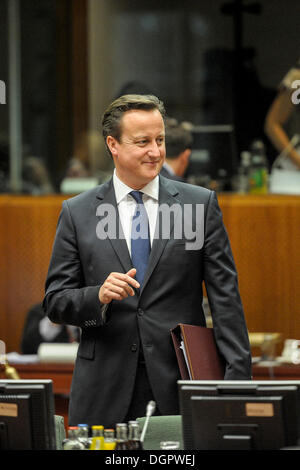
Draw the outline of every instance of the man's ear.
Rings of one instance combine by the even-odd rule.
[[[117,157],[118,152],[117,151],[117,141],[114,137],[110,136],[107,136],[106,141],[106,143],[113,157]]]

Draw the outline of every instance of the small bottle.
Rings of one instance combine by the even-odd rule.
[[[241,151],[241,161],[240,165],[238,169],[238,179],[237,192],[240,194],[247,194],[249,191],[249,171],[251,163],[251,153],[247,151],[243,151],[242,153]]]
[[[115,434],[114,429],[104,429],[104,450],[114,450],[116,446]]]
[[[91,439],[89,439],[89,426],[86,424],[78,424],[78,438],[80,442],[82,442],[87,450],[90,449],[91,441]]]
[[[104,426],[100,425],[93,425],[92,428],[92,439],[90,447],[90,450],[104,450]]]
[[[129,424],[128,445],[129,450],[143,450],[143,446],[141,441],[140,438],[140,432],[139,423],[136,421],[130,421]]]
[[[268,194],[268,169],[267,160],[265,154],[265,147],[262,141],[257,140],[253,142],[251,149],[251,165],[249,171],[249,190],[250,194]]]
[[[64,441],[63,446],[63,450],[85,450],[85,447],[83,443],[79,441],[78,436],[78,427],[76,426],[71,426],[69,427],[68,428],[68,438]]]
[[[115,450],[128,450],[128,437],[127,424],[125,423],[118,423],[116,426],[116,445]]]

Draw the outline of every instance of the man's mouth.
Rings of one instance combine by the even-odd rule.
[[[146,164],[155,165],[159,163],[161,161],[159,160],[155,160],[153,161],[149,161],[143,162]]]

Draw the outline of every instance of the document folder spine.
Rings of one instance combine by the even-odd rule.
[[[223,359],[220,355],[216,345],[212,329],[204,327],[191,325],[180,324],[171,330],[171,334],[181,375],[182,380],[220,380],[224,379],[225,368]],[[182,347],[180,342],[183,342]],[[185,351],[184,354],[183,347]]]

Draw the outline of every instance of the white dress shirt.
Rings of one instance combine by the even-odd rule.
[[[113,182],[115,193],[121,224],[130,255],[131,255],[131,231],[132,221],[137,203],[133,197],[129,193],[134,190],[128,186],[119,179],[114,169]],[[143,201],[149,219],[150,239],[151,247],[153,241],[155,229],[158,207],[159,185],[159,176],[157,175],[153,180],[140,190],[143,194]]]

